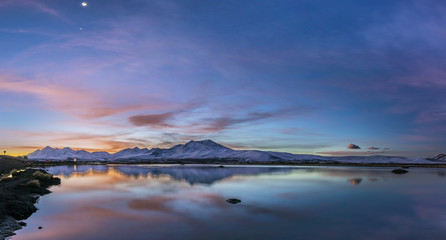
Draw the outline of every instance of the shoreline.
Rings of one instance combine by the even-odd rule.
[[[16,231],[27,225],[21,220],[25,220],[38,210],[35,206],[40,196],[42,196],[50,193],[49,188],[54,185],[59,185],[61,181],[57,178],[43,170],[30,168],[31,164],[16,158],[3,156],[0,160],[1,167],[0,170],[1,175],[0,182],[0,239],[5,239],[14,235]]]

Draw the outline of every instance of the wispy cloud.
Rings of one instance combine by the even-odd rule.
[[[273,117],[273,113],[259,113],[255,112],[249,113],[244,116],[240,117],[224,117],[199,119],[192,119],[193,123],[189,124],[185,124],[180,120],[175,122],[171,121],[175,118],[179,118],[178,115],[182,114],[182,110],[177,112],[171,112],[156,114],[135,115],[128,118],[129,122],[136,126],[146,126],[152,128],[160,129],[167,128],[171,128],[182,129],[182,132],[193,132],[200,133],[198,132],[207,133],[218,132],[236,125],[245,123],[258,121],[269,118]],[[184,120],[189,119],[185,116]]]
[[[43,101],[50,108],[57,111],[67,113],[82,118],[91,119],[100,118],[125,112],[145,109],[154,110],[163,109],[171,105],[152,99],[152,102],[144,103],[133,102],[129,103],[113,103],[110,96],[104,96],[99,92],[77,86],[72,86],[65,84],[60,84],[48,80],[38,79],[28,79],[4,73],[0,75],[0,91],[7,92],[23,93],[32,95]]]
[[[431,109],[421,112],[417,117],[415,121],[417,123],[423,124],[436,123],[446,123],[446,108],[442,107],[441,108]]]
[[[165,129],[178,130],[183,133],[207,134],[220,132],[224,130],[240,127],[246,124],[252,124],[261,123],[270,120],[283,118],[290,112],[283,110],[267,112],[244,112],[247,110],[245,109],[234,110],[234,116],[227,116],[227,114],[214,111],[214,115],[222,115],[217,117],[207,117],[195,116],[194,109],[200,107],[196,105],[192,105],[187,108],[171,112],[156,114],[147,114],[130,116],[127,120],[135,126],[146,126],[155,129]]]
[[[29,0],[2,0],[0,3],[0,8],[5,7],[26,7],[38,10],[40,12],[60,18],[66,20],[66,18],[58,11],[53,8],[52,8],[45,4],[41,1]]]
[[[288,135],[292,135],[297,136],[295,135],[304,136],[326,136],[323,134],[312,132],[308,130],[300,128],[283,128],[278,131],[279,133]]]
[[[218,132],[236,125],[253,122],[259,121],[267,119],[274,117],[273,113],[251,112],[252,113],[248,113],[246,116],[240,117],[224,117],[207,119],[203,120],[203,121],[201,129],[205,132]]]
[[[0,28],[0,32],[10,33],[23,34],[35,34],[47,36],[56,36],[58,35],[47,31],[40,31],[32,29],[18,29],[4,28]]]

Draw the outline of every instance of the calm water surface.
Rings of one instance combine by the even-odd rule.
[[[39,210],[25,222],[29,225],[18,232],[12,239],[59,239],[164,239],[329,239],[446,239],[446,170],[434,169],[410,168],[408,174],[396,175],[391,173],[392,168],[324,167],[251,167],[229,166],[222,168],[215,166],[193,166],[116,165],[112,166],[61,166],[47,169],[62,178],[62,184],[51,189],[54,193],[41,197],[38,206]],[[237,198],[243,201],[236,205],[225,202],[229,198]]]

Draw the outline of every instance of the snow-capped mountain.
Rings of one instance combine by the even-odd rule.
[[[427,158],[427,160],[433,161],[436,162],[446,162],[446,154],[437,154],[436,156]]]
[[[276,152],[253,150],[234,150],[209,140],[191,141],[185,144],[179,144],[167,149],[157,148],[148,149],[146,148],[141,149],[137,147],[125,149],[116,153],[112,154],[105,152],[88,152],[84,150],[73,150],[69,148],[60,149],[48,147],[36,151],[28,155],[28,159],[39,160],[73,160],[73,159],[89,161],[130,161],[135,162],[142,161],[185,160],[207,160],[220,160],[250,162],[281,162],[285,161],[292,162],[331,162],[354,163],[420,163],[431,164],[434,162],[421,158],[412,158],[385,156],[365,156],[331,157],[314,155],[283,153],[285,152]]]
[[[113,154],[108,158],[113,159],[123,159],[136,157],[141,155],[148,154],[150,151],[146,148],[141,149],[137,147],[133,148],[128,148],[120,151]]]
[[[176,145],[168,149],[164,149],[156,148],[152,149],[149,154],[136,157],[143,160],[148,157],[152,158],[165,159],[191,159],[195,158],[199,159],[214,158],[223,158],[230,153],[236,151],[209,140],[204,140],[202,141],[189,141],[188,143]]]
[[[91,153],[87,151],[83,150],[74,150],[67,147],[62,149],[54,148],[48,146],[44,148],[36,151],[28,155],[28,159],[42,159],[55,160],[80,159],[101,160],[105,160],[109,158],[111,154],[104,152],[95,152]]]

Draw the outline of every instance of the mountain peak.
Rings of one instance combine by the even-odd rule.
[[[196,141],[192,140],[185,144],[184,147],[187,148],[198,148],[202,147],[214,149],[230,149],[226,147],[211,140],[207,139],[208,140],[204,140]]]

